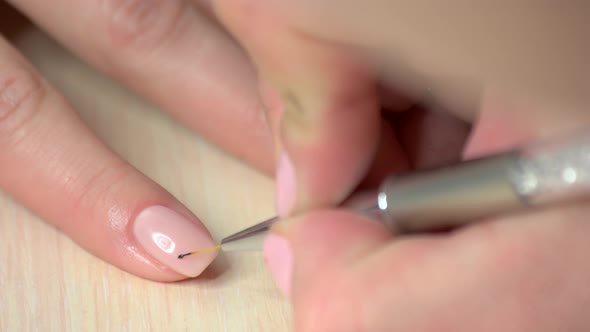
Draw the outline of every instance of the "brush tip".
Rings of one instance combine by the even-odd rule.
[[[178,259],[182,259],[187,256],[191,256],[189,255],[204,253],[212,251],[219,249],[221,249],[222,245],[220,244],[213,247],[203,249],[192,252],[179,255],[178,254]]]

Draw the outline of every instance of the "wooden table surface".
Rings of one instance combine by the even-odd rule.
[[[0,248],[2,255],[0,266],[0,331],[233,331],[289,331],[291,322],[290,307],[275,288],[264,265],[261,253],[222,254],[209,270],[200,278],[179,283],[165,284],[148,281],[129,274],[107,264],[84,251],[70,240],[8,196],[0,191]],[[273,215],[272,181],[233,159],[174,122],[151,106],[133,96],[80,62],[39,31],[32,28],[20,34],[14,43],[69,99],[99,136],[135,166],[172,193],[204,221],[217,240],[258,220]]]

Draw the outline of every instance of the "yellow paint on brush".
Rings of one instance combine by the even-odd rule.
[[[187,256],[204,253],[213,251],[221,249],[222,245],[220,244],[213,247],[202,249],[188,253],[179,255],[178,258],[178,259],[182,259]]]

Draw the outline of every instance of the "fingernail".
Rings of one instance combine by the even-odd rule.
[[[205,253],[178,259],[178,255],[201,249],[215,246],[214,241],[204,229],[173,210],[162,206],[152,206],[139,213],[135,220],[133,228],[134,236],[148,254],[178,273],[190,277],[195,277],[201,274],[213,260],[216,256],[217,251]]]
[[[280,236],[273,234],[269,234],[265,240],[264,247],[264,257],[272,276],[278,288],[288,297],[290,296],[293,267],[293,254],[290,245],[286,239]]]
[[[277,172],[276,187],[276,210],[280,217],[287,217],[293,208],[295,203],[296,195],[296,186],[295,171],[292,163],[286,153],[283,152],[280,157],[279,160]]]

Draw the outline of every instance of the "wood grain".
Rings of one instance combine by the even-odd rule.
[[[202,278],[179,283],[165,284],[147,281],[121,271],[92,256],[8,196],[0,192],[0,248],[3,256],[0,265],[0,331],[289,331],[291,321],[290,308],[271,282],[260,253],[226,254],[221,256]],[[15,44],[69,99],[99,136],[131,163],[175,195],[205,222],[215,238],[219,239],[258,220],[272,215],[272,184],[270,180],[211,146],[197,136],[172,121],[152,106],[136,98],[111,81],[95,73],[37,30],[29,29],[18,34]]]

